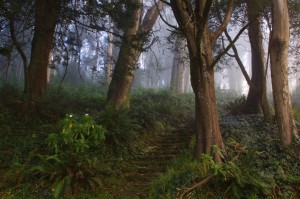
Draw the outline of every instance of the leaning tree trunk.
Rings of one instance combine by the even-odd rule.
[[[35,17],[35,28],[33,37],[31,54],[29,68],[28,66],[29,78],[29,93],[27,93],[30,101],[34,101],[38,97],[43,95],[45,91],[47,84],[49,61],[50,52],[51,50],[54,37],[55,28],[59,18],[60,8],[62,0],[56,0],[52,1],[44,0],[36,0]]]
[[[134,75],[135,65],[140,55],[142,48],[146,41],[148,35],[155,23],[159,15],[159,12],[162,8],[162,2],[159,2],[148,9],[146,14],[142,21],[140,21],[142,17],[141,0],[130,0],[138,6],[134,6],[134,10],[131,12],[131,16],[133,23],[124,33],[123,39],[120,47],[120,51],[118,57],[113,73],[112,78],[107,95],[107,100],[106,102],[108,106],[112,106],[116,109],[120,109],[122,107],[129,107],[129,95],[130,89],[134,79]]]
[[[120,48],[118,59],[116,63],[111,82],[107,95],[107,104],[112,106],[117,109],[124,107],[128,107],[129,105],[128,97],[131,86],[133,82],[134,76],[135,65],[140,54],[138,48],[131,46],[134,41],[134,36],[128,37],[122,41]]]
[[[267,98],[266,85],[266,75],[264,59],[264,51],[262,43],[263,43],[263,37],[261,29],[261,17],[257,15],[261,9],[259,0],[246,0],[247,6],[248,20],[250,21],[254,19],[250,25],[248,29],[248,33],[250,41],[251,47],[252,72],[252,76],[251,80],[252,86],[250,86],[245,106],[243,112],[246,113],[254,113],[258,114],[263,113],[265,119],[270,121],[271,117],[271,113]],[[255,88],[254,90],[253,85]]]
[[[291,144],[293,134],[298,137],[297,130],[295,125],[294,118],[291,106],[291,101],[289,92],[288,79],[288,59],[289,37],[289,20],[287,0],[272,0],[272,24],[273,29],[271,35],[270,52],[271,68],[271,72],[273,93],[275,113],[276,119],[280,136],[281,147],[285,148]]]

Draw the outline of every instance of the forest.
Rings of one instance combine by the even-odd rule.
[[[141,198],[158,199],[300,199],[300,141],[299,137],[300,119],[300,0],[294,0],[0,0],[0,199],[55,199],[59,198],[86,199],[137,199]]]

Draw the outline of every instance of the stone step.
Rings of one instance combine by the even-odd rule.
[[[187,137],[191,137],[194,135],[190,133],[172,133],[174,134],[165,135],[161,135],[160,138],[166,138],[179,137],[183,138]]]
[[[164,173],[167,169],[163,167],[150,166],[149,165],[147,166],[142,166],[134,168],[134,169],[136,172],[145,173],[152,173],[150,172],[154,173],[152,172]]]
[[[154,156],[158,155],[159,156],[166,156],[170,155],[175,156],[178,154],[180,154],[183,150],[184,152],[184,148],[173,148],[169,147],[169,148],[162,149],[162,150],[149,153],[149,155]]]
[[[148,156],[140,157],[141,158],[135,160],[139,161],[150,161],[155,160],[159,161],[163,160],[163,161],[167,160],[171,160],[176,156],[174,155],[167,154],[165,155],[161,155],[157,154],[151,155],[149,154]]]
[[[185,138],[181,139],[179,138],[177,139],[178,138],[174,139],[176,138],[172,139],[174,138],[170,139],[165,138],[167,139],[162,139],[156,142],[157,143],[189,143],[191,139],[189,138],[190,139]]]
[[[190,143],[176,143],[165,142],[161,143],[158,143],[157,146],[160,147],[165,150],[177,148],[179,149],[183,149],[187,147],[189,144]]]
[[[166,165],[170,164],[170,160],[154,161],[156,160],[146,160],[148,161],[144,160],[146,161],[131,161],[131,165],[132,164],[139,166],[143,166],[143,167],[151,165],[152,168],[152,166],[154,167],[161,166],[159,167],[168,166]]]
[[[134,172],[136,173],[127,173],[122,175],[122,177],[124,177],[128,182],[129,180],[129,185],[134,182],[137,183],[137,182],[142,183],[148,182],[149,187],[151,182],[154,178],[155,178],[162,174],[162,173],[157,172],[147,173],[138,173]]]
[[[148,147],[152,150],[143,151],[139,154],[134,157],[131,157],[127,159],[122,167],[120,175],[125,181],[124,184],[124,188],[120,194],[121,194],[127,198],[147,198],[148,194],[150,190],[152,181],[158,177],[166,171],[168,167],[172,162],[173,159],[188,147],[191,139],[193,135],[193,131],[190,127],[192,125],[186,125],[177,130],[161,135],[155,140],[150,143],[154,146]]]

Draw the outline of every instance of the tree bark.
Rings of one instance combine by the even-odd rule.
[[[49,63],[49,58],[53,40],[54,36],[55,28],[58,21],[60,12],[60,7],[63,0],[54,0],[50,1],[46,0],[36,0],[35,11],[35,29],[32,43],[32,47],[29,68],[28,66],[29,78],[29,91],[28,96],[30,101],[34,101],[38,97],[42,96],[44,94],[47,84],[48,71]]]
[[[142,15],[141,0],[130,0],[137,5],[131,13],[132,20],[129,20],[134,22],[124,33],[117,61],[114,69],[110,86],[107,95],[107,105],[113,107],[117,110],[123,107],[129,107],[129,101],[128,99],[131,86],[133,82],[134,76],[135,65],[140,55],[142,48],[146,41],[148,35],[155,23],[158,17],[163,4],[160,2],[154,5],[148,9],[146,14],[141,22]]]
[[[291,144],[292,139],[292,135],[298,136],[297,128],[296,128],[293,114],[291,105],[291,101],[289,92],[288,79],[288,59],[289,37],[289,20],[287,0],[272,0],[272,24],[273,29],[271,35],[270,52],[271,68],[271,72],[273,93],[275,113],[276,119],[280,136],[281,147],[285,148]]]
[[[255,89],[250,86],[245,106],[243,112],[246,113],[252,113],[259,114],[263,113],[265,120],[271,120],[272,115],[270,109],[267,98],[266,83],[266,75],[264,59],[263,38],[261,27],[261,16],[257,14],[260,13],[261,7],[261,2],[258,0],[247,0],[247,12],[249,21],[255,18],[255,19],[250,25],[248,29],[248,33],[251,46],[252,74],[251,82]]]
[[[217,27],[215,32],[210,32],[208,25],[208,20],[210,8],[212,5],[212,0],[195,1],[192,6],[190,1],[171,0],[170,4],[176,19],[182,32],[185,36],[187,40],[190,60],[190,66],[191,82],[195,97],[195,119],[196,135],[195,158],[199,159],[201,153],[211,154],[213,145],[217,145],[221,150],[225,151],[225,149],[221,135],[216,103],[214,79],[213,55],[212,50],[215,43],[226,27],[230,19],[233,6],[233,1],[229,0],[228,3],[228,7],[225,14],[224,19],[219,27]],[[221,158],[219,154],[215,152],[214,157],[215,161],[220,162]]]
[[[112,30],[113,32],[112,23],[110,19],[109,20],[110,26],[108,36],[107,52],[107,56],[106,71],[106,82],[108,86],[111,83],[113,67],[113,37]]]
[[[191,80],[190,82],[190,69],[189,67],[185,67],[184,82],[184,93],[190,92],[191,91],[190,84]]]
[[[184,70],[184,63],[183,50],[182,52],[184,45],[183,47],[183,42],[181,39],[177,39],[177,40],[175,43],[176,48],[174,52],[173,63],[172,69],[170,86],[170,90],[176,94],[182,94],[183,92],[183,88]]]
[[[198,51],[190,52],[191,56],[190,65],[191,82],[193,90],[195,94],[195,115],[196,135],[196,139],[195,158],[199,159],[201,153],[211,154],[211,147],[216,144],[223,152],[225,149],[221,135],[219,120],[216,103],[215,91],[214,78],[214,68],[210,66],[212,62],[212,45],[210,42],[208,28],[206,25],[204,33],[201,40],[200,48],[203,51]],[[218,154],[214,154],[215,159],[218,163],[221,160]]]

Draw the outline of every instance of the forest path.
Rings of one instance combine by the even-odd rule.
[[[126,162],[122,170],[121,174],[124,179],[124,183],[123,189],[118,191],[118,195],[115,197],[120,199],[125,198],[145,198],[148,196],[151,186],[152,181],[160,175],[167,171],[168,167],[172,162],[174,158],[180,154],[184,150],[188,148],[191,138],[193,134],[193,129],[191,124],[183,126],[174,130],[161,135],[149,146],[139,155],[134,157],[129,158]]]

